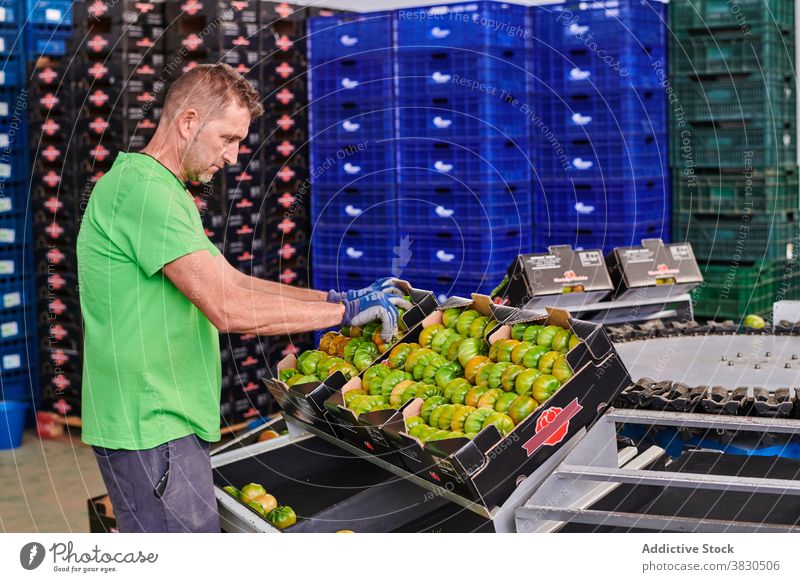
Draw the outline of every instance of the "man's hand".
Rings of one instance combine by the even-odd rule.
[[[367,287],[360,289],[343,292],[332,290],[328,293],[328,302],[336,303],[354,300],[376,292],[385,294],[394,306],[406,309],[410,309],[413,305],[403,298],[405,294],[397,286],[398,279],[391,277],[386,277],[377,280]]]
[[[387,296],[379,292],[375,292],[352,300],[342,302],[345,306],[345,313],[343,324],[361,327],[375,320],[380,320],[382,324],[381,331],[381,337],[387,343],[398,334],[398,314],[397,309],[392,303]]]

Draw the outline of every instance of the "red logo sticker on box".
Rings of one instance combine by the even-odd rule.
[[[110,150],[101,144],[90,150],[90,155],[99,161],[103,161],[110,156],[111,152]]]
[[[281,35],[276,42],[276,46],[283,51],[289,51],[293,46],[294,42],[289,37],[285,35]]]
[[[62,398],[53,404],[53,408],[58,412],[63,415],[67,415],[71,411],[73,407],[67,402]]]
[[[244,225],[235,231],[237,235],[241,236],[242,235],[252,234],[254,232],[252,228],[248,225]]]
[[[53,93],[48,93],[39,100],[40,104],[48,110],[50,110],[57,105],[60,101]]]
[[[278,65],[275,70],[281,78],[285,79],[290,77],[294,73],[295,69],[288,62],[283,62]]]
[[[100,79],[104,77],[109,71],[108,67],[105,66],[101,63],[97,62],[92,65],[88,70],[90,76],[96,79]]]
[[[57,366],[62,366],[70,360],[69,356],[68,356],[61,350],[54,350],[51,355],[51,361]]]
[[[277,121],[276,119],[276,124],[280,130],[284,131],[288,131],[294,126],[296,122],[290,115],[284,114]]]
[[[142,75],[146,75],[150,76],[155,74],[155,72],[156,72],[154,68],[146,64],[140,66],[136,69],[136,73]]]
[[[38,77],[41,80],[46,84],[50,84],[59,77],[59,73],[54,70],[50,67],[46,67],[46,68],[39,72]]]
[[[182,5],[181,6],[181,10],[185,12],[190,15],[195,15],[203,9],[203,4],[195,0],[190,0]]]
[[[56,248],[51,248],[53,249],[48,250],[47,255],[48,262],[52,264],[60,264],[64,260],[66,256],[60,249]]]
[[[56,171],[51,170],[42,177],[42,181],[47,185],[52,188],[56,187],[61,181],[61,176],[55,172]]]
[[[48,286],[54,288],[52,289],[58,290],[62,289],[66,285],[66,281],[60,274],[56,273],[48,276]]]
[[[60,126],[57,122],[52,119],[49,119],[41,125],[42,130],[46,135],[51,136],[58,132]]]
[[[285,269],[279,276],[279,282],[286,284],[290,284],[295,281],[298,277],[297,272],[292,269]]]
[[[89,6],[88,10],[89,14],[94,17],[98,17],[104,14],[108,11],[109,7],[104,1],[96,0]]]
[[[102,134],[110,125],[108,121],[101,117],[96,117],[89,125],[90,129],[97,134]]]
[[[244,198],[237,203],[235,204],[236,208],[248,208],[253,206],[253,202],[246,198]]]
[[[110,43],[107,39],[100,35],[96,35],[86,43],[87,45],[92,51],[97,52],[101,51]]]
[[[109,99],[109,95],[105,92],[99,89],[91,94],[88,99],[92,104],[98,107],[103,107]]]
[[[285,260],[289,260],[297,253],[297,249],[293,246],[287,243],[280,248],[278,253],[281,258]]]
[[[241,143],[239,149],[239,155],[248,155],[252,153],[252,149],[244,143]]]
[[[288,192],[281,195],[278,199],[278,203],[285,208],[289,208],[293,204],[294,204],[296,200],[295,196]]]
[[[284,87],[276,96],[277,99],[281,104],[286,105],[294,100],[295,94],[288,89]]]
[[[293,13],[293,8],[289,4],[285,3],[280,4],[276,5],[275,10],[277,14],[283,18],[287,17]]]
[[[551,407],[543,411],[537,420],[536,427],[536,434],[521,446],[526,450],[527,456],[531,456],[543,446],[554,446],[562,442],[568,433],[570,420],[580,412],[583,408],[579,403],[576,397],[564,408],[556,407]]]
[[[41,155],[49,162],[54,162],[61,155],[61,151],[53,145],[49,145],[42,151]]]
[[[48,308],[51,313],[55,313],[57,315],[61,315],[66,311],[67,307],[65,303],[58,297],[49,304]]]
[[[45,208],[49,211],[54,214],[58,212],[63,207],[63,203],[55,196],[51,196],[43,204]]]
[[[138,2],[134,4],[136,9],[140,14],[145,14],[155,9],[154,3],[148,2]]]
[[[240,182],[245,182],[250,181],[253,179],[253,175],[248,173],[244,170],[243,172],[235,177],[235,181]]]
[[[288,157],[295,151],[296,147],[291,142],[287,141],[283,141],[282,143],[278,145],[276,149],[279,153],[285,157]]]
[[[278,226],[278,228],[284,235],[288,234],[295,228],[296,224],[295,222],[288,218],[284,218]]]
[[[136,41],[136,46],[139,47],[147,48],[151,48],[155,46],[155,41],[154,41],[148,37],[144,37]]]
[[[156,125],[151,119],[147,118],[138,122],[137,127],[137,129],[152,129],[156,128]]]
[[[195,50],[200,47],[203,43],[203,39],[196,34],[192,33],[182,41],[182,45],[191,50]]]
[[[232,43],[235,46],[248,46],[251,44],[249,39],[241,35],[240,36],[233,40]]]
[[[50,327],[50,336],[57,341],[61,341],[70,334],[68,332],[62,325],[58,324]]]
[[[287,166],[281,168],[277,174],[278,178],[285,182],[287,182],[294,178],[296,174],[294,170]]]
[[[58,224],[54,222],[45,227],[46,234],[54,239],[56,239],[63,235],[65,229]]]

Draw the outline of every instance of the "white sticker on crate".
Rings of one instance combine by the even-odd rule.
[[[0,133],[0,147],[4,148],[8,147],[10,142],[9,135],[10,134],[4,133]]]
[[[0,178],[9,178],[11,175],[11,165],[9,164],[0,164]]]
[[[0,71],[0,85],[5,85],[5,71]]]
[[[10,354],[3,357],[3,370],[10,370],[19,369],[21,366],[21,358],[19,354]]]
[[[20,292],[13,292],[3,295],[3,304],[4,308],[12,308],[21,305],[21,296]],[[13,262],[9,261],[0,261],[1,266],[3,262],[7,262],[11,263],[11,272],[13,272]]]
[[[5,52],[6,48],[5,47],[5,39],[2,37],[0,37],[0,52]]]
[[[15,229],[4,228],[0,228],[0,242],[5,243],[15,243],[15,236],[16,232]]]
[[[57,9],[51,8],[45,10],[45,20],[49,22],[53,22],[57,23],[61,21],[62,17],[62,11]]]
[[[8,338],[13,337],[19,335],[19,329],[18,324],[15,320],[14,322],[7,322],[0,325],[0,336],[4,338]]]
[[[6,197],[0,197],[0,212],[8,212],[12,210],[12,202],[10,198]]]
[[[9,113],[9,106],[8,102],[0,102],[0,116],[5,117],[7,117]]]
[[[14,274],[14,267],[15,269],[14,261],[10,260],[4,260],[0,262],[0,273],[5,275]]]
[[[6,22],[7,16],[6,10],[4,7],[0,7],[0,22]]]

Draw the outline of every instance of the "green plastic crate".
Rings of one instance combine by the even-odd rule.
[[[747,266],[728,263],[718,264],[713,263],[700,265],[704,278],[704,284],[693,291],[695,319],[710,318],[740,320],[747,314],[770,315],[773,302],[797,297],[800,280],[796,264],[783,261],[777,261]]]
[[[723,174],[717,171],[706,174],[696,173],[690,177],[680,170],[673,171],[672,187],[673,191],[673,208],[679,213],[732,214],[740,215],[750,212],[757,215],[796,211],[800,208],[800,186],[798,182],[798,169],[796,166],[781,172],[753,170],[748,177],[741,173]]]
[[[749,122],[745,125],[738,123],[695,124],[679,129],[672,129],[670,142],[672,166],[679,168],[689,167],[736,170],[744,172],[747,168],[760,167],[776,168],[797,165],[796,134],[794,122],[787,121],[782,124],[780,120],[768,120],[763,123]]]
[[[728,75],[708,77],[699,77],[692,75],[674,77],[672,82],[678,101],[683,108],[685,121],[692,122],[731,121],[740,121],[744,122],[757,121],[764,122],[772,120],[790,120],[796,118],[796,92],[795,81],[789,71],[777,74],[750,73],[743,77],[732,78]]]
[[[735,28],[741,32],[745,26],[749,29],[767,26],[777,26],[787,30],[794,26],[795,18],[794,0],[679,0],[670,4],[670,26],[675,33]]]
[[[698,260],[708,260],[718,262],[754,262],[792,259],[797,248],[800,235],[800,225],[797,221],[797,213],[774,214],[766,217],[760,217],[753,215],[734,218],[674,212],[673,217],[673,240],[685,240],[691,243]]]
[[[795,53],[794,31],[787,32],[772,30],[759,34],[746,35],[739,32],[728,35],[704,35],[685,38],[673,38],[670,44],[670,74],[721,75],[734,75],[776,71],[784,74],[794,70],[793,65]]]

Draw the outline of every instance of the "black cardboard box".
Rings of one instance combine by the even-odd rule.
[[[90,533],[119,533],[112,506],[108,495],[104,494],[87,500]]]

